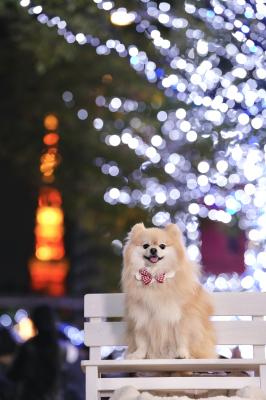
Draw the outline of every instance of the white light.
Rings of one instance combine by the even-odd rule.
[[[190,214],[195,215],[199,213],[200,208],[198,204],[196,203],[192,203],[188,206],[188,210]]]
[[[242,125],[247,125],[249,122],[249,117],[246,113],[242,113],[240,114],[239,114],[238,118],[238,122]]]
[[[85,44],[86,42],[86,37],[83,33],[80,33],[76,34],[76,41],[80,44]]]
[[[227,282],[225,278],[221,276],[219,276],[215,281],[215,285],[217,289],[223,291],[221,290],[225,290],[229,287],[228,286]]]
[[[206,56],[208,53],[208,42],[205,41],[201,39],[197,42],[197,50],[198,54],[202,56]]]
[[[158,204],[162,204],[166,202],[166,196],[164,192],[160,192],[155,195],[155,200]]]
[[[180,125],[180,129],[184,132],[188,132],[191,128],[191,125],[189,121],[183,120],[185,121],[182,121]]]
[[[186,138],[189,142],[193,142],[197,140],[197,134],[196,132],[191,130],[192,131],[190,131],[186,134]]]
[[[255,264],[256,262],[256,257],[254,253],[252,251],[248,250],[245,253],[244,258],[245,264],[249,266],[251,266]]]
[[[162,146],[161,145],[163,141],[162,137],[158,135],[154,135],[151,139],[151,144],[156,147]]]
[[[202,173],[203,173],[203,174],[208,172],[210,167],[208,162],[204,161],[201,161],[198,165],[197,167],[199,172]]]
[[[246,55],[245,55],[242,53],[238,53],[236,56],[236,60],[238,64],[245,64],[247,62],[247,58]]]
[[[207,110],[204,115],[206,120],[216,123],[217,125],[222,123],[223,119],[222,114],[217,110]]]
[[[108,11],[112,9],[113,7],[113,3],[111,1],[107,1],[105,2],[104,2],[102,6],[104,10]]]
[[[251,241],[259,241],[261,237],[260,238],[260,233],[259,231],[255,229],[251,229],[249,232],[248,236]]]
[[[171,174],[173,174],[175,172],[176,168],[174,164],[172,163],[167,163],[164,168],[166,173]]]
[[[158,17],[158,21],[163,24],[167,24],[169,21],[169,16],[167,14],[161,13]]]
[[[223,160],[219,160],[216,165],[217,170],[221,173],[223,173],[228,169],[228,165],[227,161]]]
[[[112,13],[110,18],[112,23],[115,25],[121,26],[125,26],[129,25],[134,22],[136,17],[134,12],[127,12],[126,8],[120,8],[112,12]]]
[[[42,6],[39,5],[34,7],[33,8],[32,10],[35,15],[36,13],[36,15],[41,13],[42,11]]]
[[[21,0],[20,3],[21,6],[24,7],[28,7],[30,4],[30,0]]]
[[[266,79],[266,69],[262,68],[258,68],[257,70],[256,68],[256,73],[258,78],[261,79]]]
[[[263,125],[263,119],[259,117],[254,117],[256,118],[252,119],[251,124],[254,129],[260,129]]]
[[[200,252],[198,247],[194,244],[192,244],[188,246],[187,250],[189,258],[193,261],[197,261],[198,260],[200,256]]]
[[[94,128],[98,130],[101,130],[102,129],[104,124],[102,119],[98,118],[96,118],[95,120],[94,118],[93,124]]]
[[[109,170],[109,174],[112,176],[117,176],[119,173],[119,168],[116,166],[111,166]]]
[[[128,49],[130,50],[128,51],[130,56],[137,56],[139,52],[137,48],[138,47],[132,46]]]
[[[246,184],[244,188],[244,191],[247,193],[245,194],[252,195],[255,193],[256,189],[256,188],[253,184],[249,183],[250,184]]]
[[[157,226],[159,226],[163,225],[168,222],[170,222],[170,214],[167,212],[158,212],[157,215],[156,213],[152,219],[152,223]]]
[[[197,85],[201,83],[202,79],[200,75],[195,73],[193,75],[192,73],[190,80],[192,84]]]
[[[158,111],[157,118],[158,120],[162,122],[166,121],[167,117],[167,113],[164,111],[160,111],[159,113]]]
[[[129,204],[131,200],[131,199],[128,193],[124,191],[121,191],[119,198],[119,201],[123,204]]]
[[[209,219],[214,221],[215,220],[217,219],[217,211],[214,209],[210,210],[208,213],[208,217]]]
[[[234,100],[237,93],[238,93],[238,89],[237,86],[233,85],[231,85],[231,87],[230,85],[226,91],[226,97],[229,99]]]
[[[121,107],[122,103],[120,99],[118,98],[113,98],[110,103],[110,106],[114,109],[119,109]]]
[[[209,181],[207,176],[205,175],[200,175],[197,180],[197,181],[200,186],[204,186],[208,185]]]
[[[262,265],[264,269],[266,266],[266,251],[263,251],[259,253],[258,252],[257,259],[258,264]]]
[[[159,2],[159,9],[164,12],[168,12],[169,11],[171,7],[169,3],[165,2],[161,2],[160,4]]]
[[[186,116],[186,110],[182,108],[180,108],[176,110],[176,114],[175,112],[177,118],[180,119],[184,119]]]
[[[235,68],[232,72],[232,75],[235,77],[242,79],[246,77],[247,73],[247,72],[244,68],[240,67],[237,67],[239,68]]]
[[[252,288],[254,284],[254,280],[253,276],[248,275],[242,279],[241,282],[241,286],[245,289],[250,289]]]
[[[151,202],[151,198],[148,194],[144,194],[141,198],[141,202],[144,206],[148,206]]]
[[[214,204],[215,202],[215,197],[211,194],[207,194],[204,198],[204,200],[205,204],[210,206]]]
[[[238,49],[234,44],[230,43],[231,44],[226,45],[226,52],[227,52],[229,56],[233,56],[238,53],[239,50]]]
[[[186,60],[180,58],[177,62],[177,64],[176,62],[177,68],[181,69],[181,70],[186,68],[187,64]]]
[[[153,29],[150,34],[150,35],[152,39],[156,39],[160,38],[161,34],[159,30],[155,29]]]
[[[152,158],[157,154],[156,149],[153,147],[148,147],[145,153],[147,157],[151,159]]]
[[[132,138],[131,134],[127,132],[125,132],[123,133],[121,138],[123,143],[126,144],[130,143],[129,142]]]
[[[180,198],[180,192],[179,190],[175,188],[176,189],[171,189],[169,193],[170,198],[174,200],[176,200]]]
[[[131,137],[128,142],[128,146],[129,148],[134,150],[138,148],[139,144],[139,142],[137,138],[133,138]]]
[[[113,199],[118,199],[120,195],[120,190],[116,188],[112,188],[109,192],[109,196]]]
[[[232,149],[231,153],[232,157],[235,161],[239,161],[241,160],[243,156],[243,152],[242,148],[238,145],[237,145]]]
[[[119,146],[119,145],[121,142],[121,140],[119,136],[117,135],[111,135],[109,138],[109,144],[114,147]]]
[[[172,74],[168,76],[168,79],[171,85],[174,85],[178,83],[178,76],[174,74]]]

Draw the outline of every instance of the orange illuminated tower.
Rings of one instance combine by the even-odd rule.
[[[65,280],[68,270],[68,263],[65,257],[64,238],[64,214],[62,208],[62,198],[60,192],[52,185],[55,179],[54,172],[61,160],[58,148],[59,139],[58,128],[58,119],[54,114],[49,114],[44,119],[44,126],[46,130],[43,139],[45,149],[40,159],[40,169],[42,176],[42,180],[45,184],[40,190],[36,215],[35,238],[35,256],[29,261],[29,268],[31,280],[31,286],[34,291],[40,291],[55,296],[65,295]]]

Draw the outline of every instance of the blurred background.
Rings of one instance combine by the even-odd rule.
[[[142,221],[148,226],[161,226],[174,221],[182,229],[190,258],[203,264],[203,284],[211,291],[266,291],[266,210],[265,135],[266,117],[265,4],[258,0],[249,0],[125,1],[93,0],[58,1],[2,0],[0,4],[1,82],[0,177],[1,181],[0,278],[0,328],[11,332],[19,346],[37,333],[30,314],[44,303],[56,312],[56,326],[69,363],[77,364],[86,351],[83,347],[83,295],[87,293],[120,291],[121,251],[127,233],[133,224]]]

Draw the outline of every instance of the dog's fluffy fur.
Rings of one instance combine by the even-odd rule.
[[[127,358],[216,358],[214,330],[209,318],[212,313],[212,306],[209,296],[199,283],[199,267],[188,259],[179,228],[175,224],[170,224],[163,229],[157,228],[147,228],[141,223],[134,226],[128,236],[123,255],[122,288],[126,295],[126,306],[125,319],[127,323],[127,341],[128,347]],[[154,275],[158,273],[165,273],[169,277],[162,283],[155,282],[148,285],[137,279],[138,271],[144,267]],[[157,250],[156,257],[151,258],[151,248]]]

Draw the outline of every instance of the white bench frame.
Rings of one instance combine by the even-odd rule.
[[[189,389],[238,389],[248,385],[257,386],[266,392],[266,363],[265,356],[266,334],[266,322],[264,318],[266,314],[266,293],[255,293],[247,292],[233,293],[212,293],[215,309],[215,316],[251,316],[252,320],[234,320],[214,321],[219,345],[253,345],[253,359],[192,359],[188,360],[172,359],[120,360],[101,360],[101,346],[120,346],[125,345],[124,335],[125,331],[125,324],[122,320],[124,313],[125,294],[89,294],[85,295],[84,314],[86,319],[85,326],[85,345],[90,346],[90,360],[82,361],[82,365],[85,370],[86,378],[86,400],[98,400],[103,396],[108,396],[115,390],[123,386],[130,385],[134,386],[139,390],[175,391]],[[244,376],[195,376],[175,377],[171,376],[153,377],[101,377],[101,373],[128,372],[146,372],[149,371],[192,371],[196,372],[225,371],[237,372],[242,371],[253,371],[250,375]],[[121,321],[107,321],[115,318]]]

